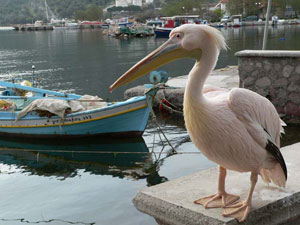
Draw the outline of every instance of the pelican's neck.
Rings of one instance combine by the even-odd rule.
[[[218,57],[219,51],[216,46],[212,45],[208,45],[205,49],[202,49],[202,55],[200,60],[196,62],[189,74],[188,77],[187,85],[186,87],[185,94],[192,98],[196,98],[200,100],[201,100],[203,96],[202,92],[204,84],[209,74],[211,73],[215,66]]]

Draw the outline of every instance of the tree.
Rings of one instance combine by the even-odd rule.
[[[103,11],[102,7],[95,5],[89,5],[86,11],[86,19],[92,21],[96,21],[96,20],[100,21],[102,19],[103,15]]]
[[[215,9],[217,10],[214,10],[211,16],[211,22],[216,22],[220,21],[223,16],[224,16],[225,12],[223,11],[219,8]]]
[[[185,14],[196,13],[201,14],[201,10],[202,6],[200,5],[204,2],[201,0],[174,0],[176,1],[171,1],[164,5],[162,9],[162,12],[164,16],[171,16]]]
[[[256,15],[260,14],[261,12],[265,13],[267,7],[268,1],[269,0],[228,0],[227,4],[227,8],[231,15],[238,14],[243,14],[243,16]],[[300,2],[299,0],[285,0],[286,1],[280,0],[272,0],[272,4],[271,9],[272,9],[271,13],[276,14],[285,10],[287,4],[289,4],[289,1],[292,2]]]

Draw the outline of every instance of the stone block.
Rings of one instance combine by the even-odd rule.
[[[284,65],[283,72],[283,76],[287,78],[290,77],[291,74],[294,69],[294,67],[290,65],[286,65],[285,67]]]
[[[291,102],[287,102],[287,104],[285,106],[285,115],[290,116],[300,116],[300,107],[297,105]]]
[[[279,72],[280,71],[282,71],[282,66],[278,63],[277,62],[274,66],[275,70]]]
[[[295,68],[295,72],[298,74],[300,74],[300,65],[299,65]]]
[[[259,87],[269,87],[271,85],[271,81],[268,77],[264,77],[259,79],[254,83]]]
[[[277,90],[277,94],[276,98],[283,99],[285,99],[287,96],[287,90],[284,88],[278,88]]]
[[[274,82],[273,86],[276,87],[286,87],[288,83],[288,80],[285,78],[279,78],[281,79],[276,79]]]
[[[289,92],[296,92],[300,93],[300,85],[295,83],[296,82],[291,82],[288,87],[289,88],[287,88]]]
[[[249,85],[253,85],[254,84],[256,79],[252,76],[248,76],[250,77],[246,77],[246,79],[244,79],[243,83],[248,86]]]
[[[141,190],[136,196],[133,201],[137,209],[154,217],[160,224],[177,225],[238,225],[239,223],[234,219],[221,216],[222,209],[205,209],[201,206],[192,202],[200,197],[215,193],[217,189],[217,169],[214,168],[196,173]],[[281,149],[287,165],[288,173],[287,188],[279,188],[273,185],[267,186],[260,177],[254,191],[252,202],[253,205],[247,220],[241,224],[248,225],[275,225],[292,224],[291,220],[300,216],[300,165],[299,161],[300,155],[300,143],[292,145]],[[246,198],[250,186],[249,173],[241,173],[228,171],[226,179],[226,187],[229,193],[240,195],[242,199]]]
[[[287,100],[288,100],[298,105],[299,107],[300,105],[300,93],[298,92],[292,92],[290,93],[289,94]]]

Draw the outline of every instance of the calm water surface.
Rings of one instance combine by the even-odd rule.
[[[155,126],[150,122],[143,138],[125,140],[89,139],[57,143],[32,140],[22,140],[0,139],[0,224],[77,224],[141,224],[150,225],[155,224],[154,219],[137,211],[132,204],[132,198],[140,189],[210,167],[215,165],[203,157],[191,143],[185,130],[182,119],[174,118],[158,119],[167,136],[180,154],[166,157],[171,150],[165,140],[161,141]],[[35,77],[39,87],[55,90],[95,95],[113,100],[121,100],[126,88],[147,82],[147,76],[109,95],[108,87],[115,79],[147,54],[162,44],[166,40],[152,38],[142,39],[120,40],[101,35],[101,31],[97,30],[70,31],[30,32],[0,32],[0,80],[32,80],[31,64],[36,66]],[[239,29],[222,29],[230,50],[221,52],[217,68],[237,64],[237,59],[233,56],[236,51],[247,49],[260,49],[262,45],[263,27],[248,27]],[[297,38],[300,34],[300,26],[280,26],[270,29],[268,49],[300,50],[300,43]],[[181,60],[163,67],[171,76],[187,74],[194,62],[190,60]],[[300,140],[299,128],[290,126],[282,144],[287,145]]]

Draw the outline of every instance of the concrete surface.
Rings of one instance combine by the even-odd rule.
[[[236,66],[229,66],[224,68],[215,70],[209,75],[205,83],[205,85],[211,85],[230,89],[234,87],[238,87],[239,86],[239,82],[238,67]],[[170,78],[166,84],[169,86],[174,87],[185,87],[188,78],[188,74],[183,76],[176,77],[174,78]]]
[[[137,209],[154,217],[159,224],[172,225],[197,225],[201,224],[214,225],[228,225],[239,224],[236,219],[222,217],[221,214],[222,209],[205,209],[200,205],[193,204],[193,201],[203,196],[215,193],[217,188],[217,168],[213,168],[183,177],[141,190],[136,196],[133,201]],[[253,204],[252,209],[246,221],[240,224],[271,225],[300,224],[300,143],[299,143],[282,148],[281,150],[286,162],[288,170],[288,178],[286,188],[279,188],[273,185],[267,186],[259,177],[253,196]],[[245,199],[250,186],[250,173],[240,173],[232,171],[228,171],[226,181],[226,190],[230,193],[240,195],[242,199]]]
[[[235,56],[240,57],[295,57],[299,58],[300,56],[300,51],[296,51],[276,50],[245,50],[235,53]]]
[[[183,105],[183,99],[186,83],[188,78],[188,75],[176,77],[171,79],[170,77],[166,85],[174,88],[169,89],[163,89],[159,90],[156,96],[159,101],[155,101],[154,107],[158,106],[160,101],[164,98],[177,107],[177,108],[182,109]],[[230,89],[234,87],[239,87],[239,83],[238,66],[229,66],[224,68],[213,71],[206,81],[205,85],[211,85]],[[124,96],[125,100],[135,96],[140,96],[144,95],[144,85],[131,88],[125,91]]]

